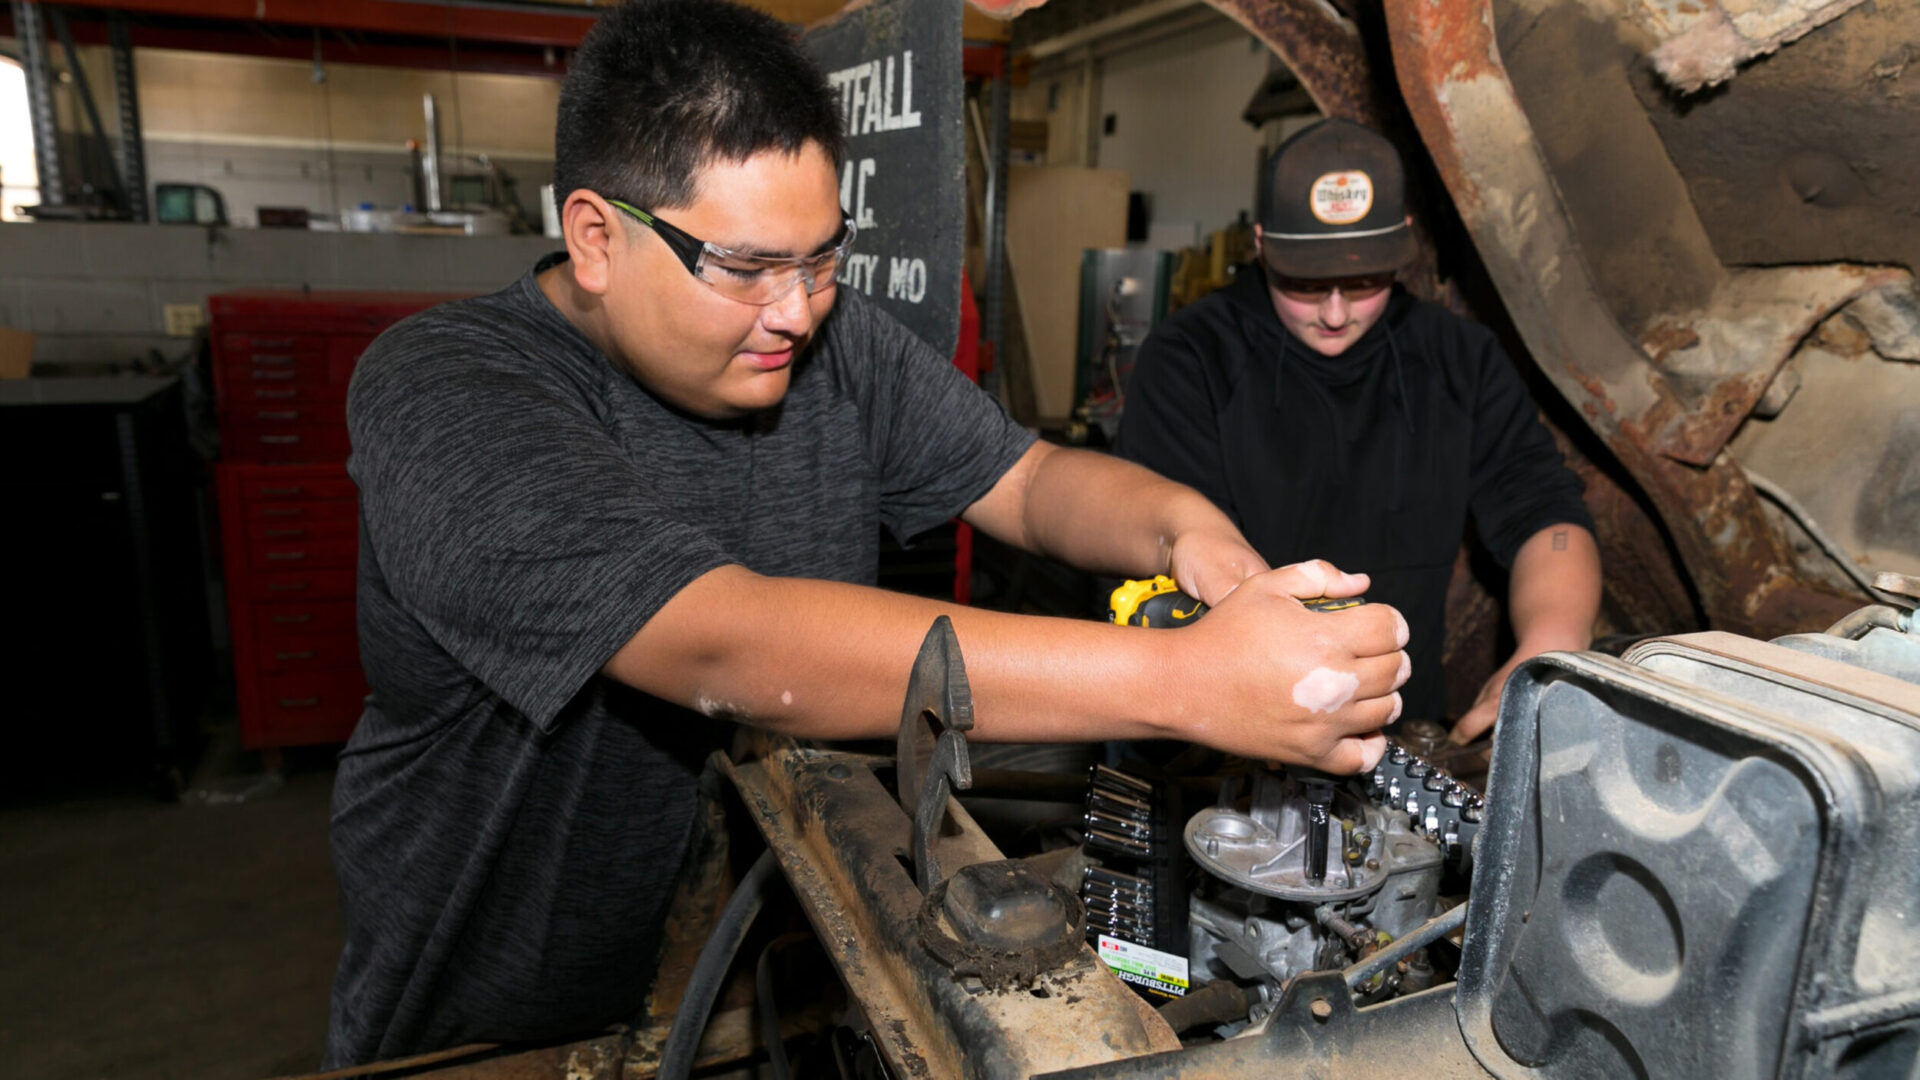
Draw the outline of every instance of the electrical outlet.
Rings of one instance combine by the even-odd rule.
[[[191,336],[207,321],[203,306],[199,304],[166,304],[163,312],[165,331],[168,336],[185,337]]]

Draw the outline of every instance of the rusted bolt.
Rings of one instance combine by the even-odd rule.
[[[1324,998],[1314,998],[1310,1004],[1309,1009],[1310,1013],[1317,1021],[1324,1022],[1331,1018],[1333,1010],[1330,1002]]]
[[[844,780],[850,778],[852,771],[846,764],[833,764],[828,768],[827,773],[830,778],[837,780]]]

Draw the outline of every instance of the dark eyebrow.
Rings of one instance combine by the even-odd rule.
[[[845,233],[845,219],[829,238],[809,254],[801,256],[784,249],[769,249],[750,244],[737,247],[721,244],[728,250],[740,255],[762,258],[778,259],[814,258],[832,251],[838,244]]]

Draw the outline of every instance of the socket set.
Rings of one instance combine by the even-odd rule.
[[[1471,868],[1473,842],[1485,812],[1484,797],[1439,768],[1394,741],[1389,740],[1387,751],[1367,779],[1367,796],[1378,806],[1407,813],[1413,829],[1440,846],[1452,864],[1463,872]]]

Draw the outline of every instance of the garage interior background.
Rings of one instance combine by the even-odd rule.
[[[21,1075],[252,1077],[309,1071],[317,1061],[339,932],[325,837],[331,741],[242,746],[228,568],[210,471],[134,476],[118,439],[186,440],[201,467],[212,457],[215,296],[255,288],[400,294],[489,292],[555,245],[540,233],[558,81],[593,5],[565,0],[436,5],[370,0],[391,27],[313,26],[288,5],[216,0],[128,0],[131,63],[116,72],[112,3],[14,3],[0,9],[0,377],[0,543],[0,713],[21,736],[0,774],[0,918],[14,946],[0,972],[0,1059]],[[1610,631],[1773,626],[1795,601],[1858,603],[1860,567],[1911,567],[1920,541],[1920,326],[1907,273],[1919,258],[1909,69],[1920,50],[1914,9],[1868,3],[1682,109],[1654,108],[1665,92],[1568,4],[1500,3],[1498,35],[1568,221],[1483,200],[1484,217],[1562,229],[1633,355],[1660,367],[1687,406],[1739,399],[1754,418],[1684,469],[1670,444],[1620,466],[1633,447],[1594,437],[1549,370],[1534,387],[1588,483],[1610,565],[1637,587],[1609,594]],[[1239,0],[1052,0],[1007,24],[967,11],[968,267],[988,354],[983,376],[1018,418],[1063,441],[1099,440],[1088,404],[1086,250],[1166,252],[1169,289],[1188,297],[1216,285],[1245,248],[1262,155],[1317,115],[1313,97],[1262,38],[1221,10],[1281,9]],[[1482,258],[1447,297],[1499,327],[1522,356],[1500,298],[1549,276],[1511,257],[1527,237],[1433,215],[1443,241]],[[965,581],[984,602],[1074,611],[1084,583],[1040,565],[996,563],[989,551]],[[187,514],[162,526],[192,540],[136,574],[123,514],[129,477]],[[38,26],[64,199],[40,191],[20,25]],[[1773,546],[1690,549],[1659,522],[1686,499],[1700,499],[1699,533],[1778,537]],[[1461,574],[1462,650],[1493,653],[1498,606]],[[140,668],[133,597],[168,606],[161,676]],[[431,94],[450,218],[426,220],[421,166]],[[124,221],[126,130],[138,130],[145,217],[182,214],[195,224]],[[164,755],[134,715],[159,678],[179,715]],[[994,280],[989,158],[1005,154],[1004,278]],[[797,27],[833,14],[834,0],[751,0]],[[1743,465],[1787,497],[1701,492]],[[219,362],[277,361],[272,331],[247,327],[248,348]],[[353,329],[303,330],[348,352],[387,315]],[[956,545],[918,571],[940,592],[959,557]],[[1724,581],[1687,576],[1713,554],[1729,560]],[[115,81],[131,80],[138,113],[129,129]],[[418,23],[419,9],[460,14],[441,31]],[[1651,500],[1626,474],[1672,477]],[[76,39],[70,54],[49,21],[58,12]],[[1852,261],[1875,279],[1811,266]]]
[[[0,12],[0,343],[12,349],[12,393],[60,380],[184,376],[192,391],[214,295],[253,288],[471,293],[501,288],[554,243],[540,233],[541,186],[551,180],[553,115],[567,48],[134,13],[131,56],[150,217],[160,185],[202,185],[221,196],[225,223],[189,225],[92,219],[96,213],[40,214],[26,78],[16,22],[39,17],[69,205],[107,207],[123,151],[104,10],[67,7],[77,68],[46,23],[51,6]],[[0,832],[0,915],[18,946],[0,981],[0,1057],[29,1075],[253,1077],[309,1071],[317,1060],[339,931],[325,836],[331,746],[274,748],[270,764],[238,744],[230,638],[210,483],[189,483],[201,513],[206,652],[189,654],[187,738],[158,781],[143,756],[114,748],[128,725],[67,668],[31,672],[52,638],[75,650],[94,626],[86,614],[34,625],[8,613],[9,678],[61,683],[2,712],[65,734],[29,739],[9,769]],[[1016,359],[1030,390],[1007,393],[1033,423],[1062,427],[1073,408],[1082,249],[1127,244],[1129,192],[1150,212],[1145,243],[1161,249],[1201,248],[1251,213],[1259,156],[1314,113],[1303,93],[1283,103],[1294,115],[1256,126],[1241,117],[1278,65],[1268,48],[1224,15],[1200,2],[1058,1],[1011,25],[967,14],[968,49],[1019,59],[1009,79],[1013,141],[1007,208]],[[438,238],[340,229],[341,213],[418,204],[427,94],[437,106],[443,172],[511,177],[510,199],[534,231]],[[95,450],[71,431],[40,441],[12,408],[0,411],[6,492],[45,484],[58,459]],[[9,543],[6,576],[87,576],[96,550],[50,567],[47,543]],[[65,610],[125,602],[118,578],[81,598],[67,584],[31,597]],[[777,18],[804,26],[835,10],[832,0],[761,0]],[[261,209],[306,211],[308,228],[261,227]],[[971,92],[990,128],[993,79],[976,77]],[[985,256],[976,204],[969,261],[981,282]],[[77,83],[83,78],[105,123],[97,140]],[[976,202],[984,195],[980,142],[969,144]],[[180,792],[179,805],[153,800],[153,787]]]

